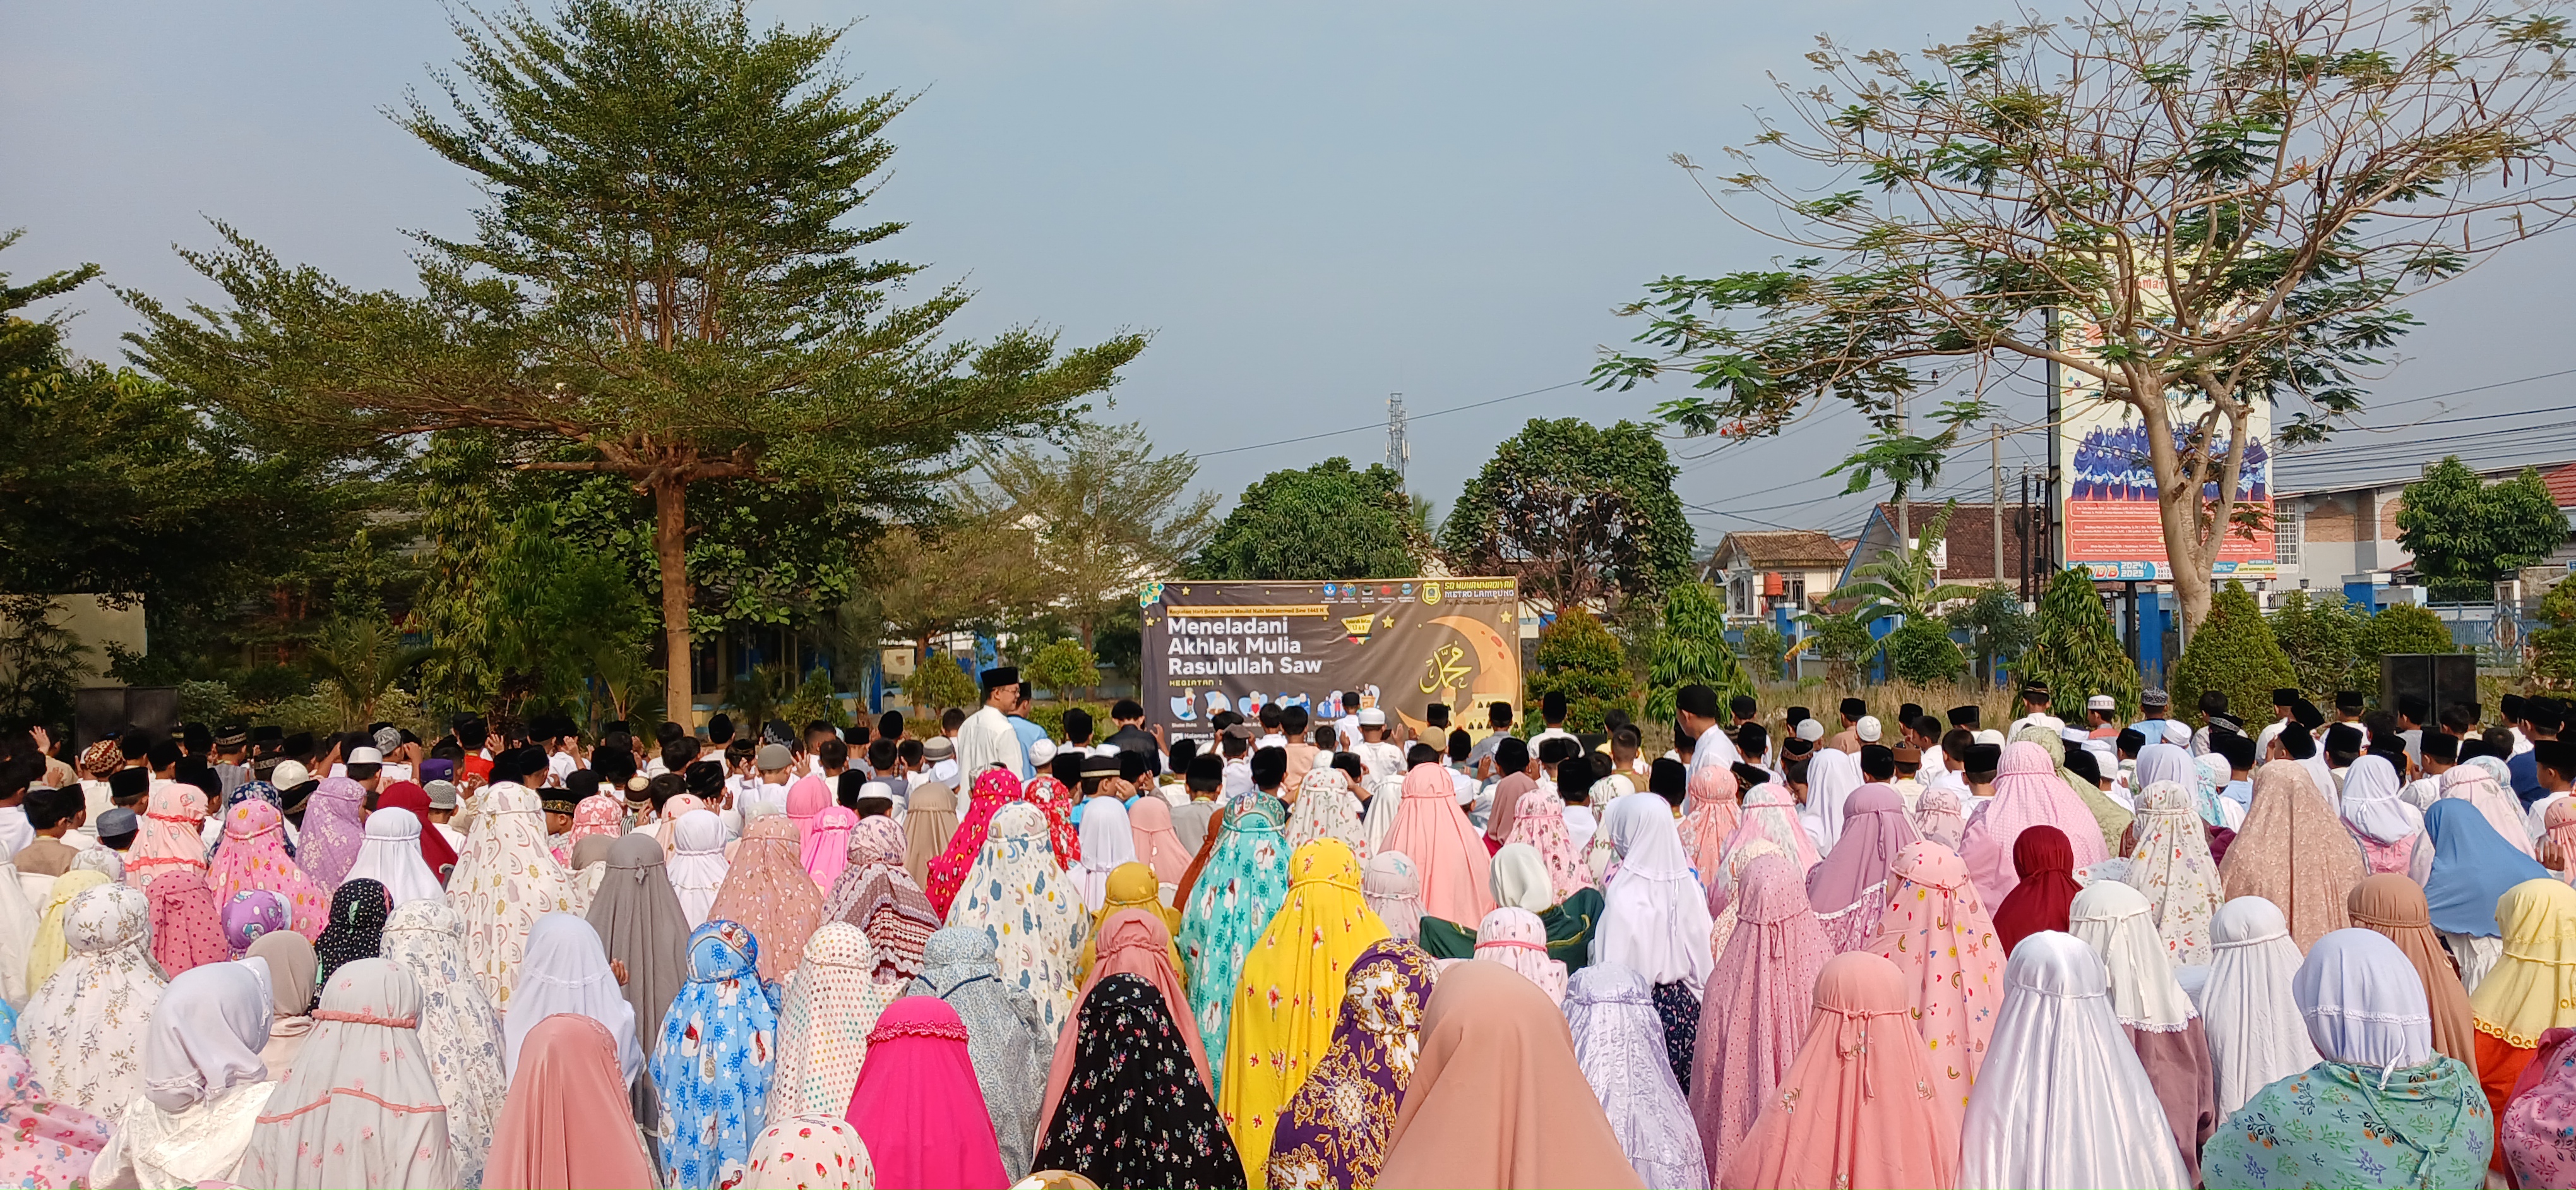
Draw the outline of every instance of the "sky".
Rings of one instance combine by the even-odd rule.
[[[1363,463],[1384,458],[1387,395],[1400,392],[1413,418],[1409,486],[1445,510],[1497,443],[1534,417],[1643,418],[1680,387],[1600,394],[1579,384],[1599,353],[1638,329],[1612,311],[1657,276],[1763,267],[1779,250],[1726,222],[1669,156],[1711,161],[1755,132],[1754,111],[1780,109],[1773,76],[1804,86],[1814,36],[1912,51],[2005,15],[1995,0],[1812,0],[1806,3],[1329,3],[1223,5],[1167,0],[768,0],[752,12],[788,24],[857,22],[843,40],[843,66],[872,89],[918,94],[888,132],[900,151],[868,217],[909,221],[888,254],[928,266],[919,288],[962,280],[979,294],[956,325],[967,335],[1035,324],[1079,344],[1132,328],[1153,336],[1100,417],[1144,422],[1160,448],[1201,455],[1201,483],[1230,497],[1263,473],[1341,454]],[[461,234],[479,197],[464,175],[412,141],[383,115],[456,55],[446,11],[432,0],[175,2],[12,3],[0,49],[0,225],[28,231],[0,266],[19,279],[94,260],[112,283],[177,301],[212,297],[173,249],[210,246],[214,220],[359,286],[407,286],[409,229]],[[2565,235],[2533,243],[2412,304],[2425,323],[2377,387],[2378,410],[2328,454],[2297,465],[2326,481],[2403,469],[2445,444],[2440,418],[2509,412],[2476,428],[2514,430],[2576,400],[2564,355],[2564,280],[2576,255]],[[1868,502],[1821,473],[1850,451],[1861,427],[1851,413],[1823,409],[1780,438],[1709,453],[1706,441],[1674,441],[1701,551],[1740,527],[1855,530]],[[72,298],[74,346],[111,359],[134,319],[96,285]],[[2475,463],[2562,459],[2551,433],[2460,438]],[[1955,459],[1938,491],[1976,500],[1989,489],[1989,452],[1981,446]],[[2005,443],[2006,484],[2043,458],[2036,434]],[[2037,419],[2037,382],[2004,386],[2007,417]]]

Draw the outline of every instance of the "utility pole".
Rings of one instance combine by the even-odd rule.
[[[1993,568],[1990,572],[1991,581],[1998,586],[2002,585],[2005,565],[2003,496],[2004,484],[2001,474],[2001,457],[2000,446],[2002,431],[1999,421],[1990,440],[1990,456],[1992,495],[1991,511]]]
[[[1387,400],[1388,418],[1388,438],[1385,464],[1398,474],[1400,482],[1404,479],[1410,456],[1407,415],[1401,393],[1391,393]]]

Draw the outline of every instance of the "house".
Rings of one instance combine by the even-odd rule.
[[[1911,537],[1919,538],[1946,506],[1952,510],[1941,545],[1936,550],[1937,575],[1940,582],[1983,586],[1998,581],[2023,598],[2036,598],[2036,592],[2023,596],[2024,560],[2031,545],[2029,535],[2045,532],[2044,513],[2039,506],[2008,503],[2001,507],[2001,571],[1997,571],[1997,506],[1989,503],[1955,504],[1908,501],[1905,523]],[[1849,555],[1848,563],[1833,577],[1836,585],[1849,580],[1851,568],[1870,562],[1898,548],[1895,504],[1885,501],[1874,506]],[[2036,582],[2045,583],[2047,574],[2036,575]]]
[[[1702,580],[1724,588],[1729,621],[1738,622],[1772,619],[1775,609],[1785,609],[1793,615],[1808,609],[1811,601],[1834,588],[1849,556],[1849,547],[1825,532],[1803,530],[1759,530],[1727,533],[1702,569]]]
[[[2357,467],[2332,455],[2310,456],[2286,455],[2276,464],[2274,524],[2279,573],[2273,589],[2332,588],[2373,581],[2370,576],[2387,575],[2372,585],[2406,584],[2414,558],[2399,542],[2398,512],[2403,508],[2403,488],[2420,478],[2426,462],[2407,460],[2380,467]],[[2571,536],[2540,565],[2563,567],[2576,562],[2576,462],[2539,465],[2555,504],[2570,515]],[[2523,464],[2478,471],[2489,482],[2518,476]]]

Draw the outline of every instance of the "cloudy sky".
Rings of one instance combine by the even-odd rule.
[[[871,213],[912,223],[890,251],[980,292],[962,323],[970,333],[1034,322],[1080,341],[1135,327],[1155,337],[1105,416],[1146,421],[1164,448],[1204,453],[1202,480],[1230,494],[1262,472],[1339,455],[1382,458],[1386,395],[1400,391],[1414,416],[1412,486],[1445,507],[1495,443],[1535,416],[1644,417],[1658,395],[1560,388],[1635,329],[1610,311],[1656,275],[1760,267],[1775,250],[1727,225],[1667,157],[1678,151],[1706,160],[1750,135],[1753,109],[1776,106],[1771,73],[1802,84],[1814,35],[1911,51],[2004,15],[2001,4],[1930,0],[1810,0],[1806,3],[1433,4],[771,0],[754,13],[790,23],[860,21],[844,41],[846,64],[873,88],[922,93],[891,129],[897,166]],[[210,243],[207,219],[229,221],[281,253],[365,286],[407,283],[405,228],[461,233],[477,196],[463,175],[412,142],[381,114],[456,52],[444,9],[430,0],[80,3],[12,6],[0,54],[0,224],[29,230],[0,266],[20,278],[86,260],[106,265],[111,281],[175,299],[207,296],[171,249]],[[2406,463],[2445,432],[2508,431],[2458,442],[2477,463],[2576,457],[2528,429],[2567,419],[2576,375],[2527,380],[2565,367],[2564,278],[2576,256],[2563,237],[2530,246],[2415,304],[2427,322],[2380,388],[2386,408],[2314,474],[2344,476]],[[1687,461],[1680,486],[1706,549],[1727,529],[1776,524],[1850,531],[1864,504],[1817,474],[1849,449],[1856,419],[1826,412],[1777,441]],[[95,287],[76,300],[75,344],[109,356],[132,319]],[[1943,486],[1976,499],[1988,485],[1986,451],[1956,461]],[[2037,414],[2034,382],[2005,394],[2012,414]],[[2007,470],[2041,457],[2031,436],[2006,447]],[[2445,428],[2440,419],[2503,412],[2514,416]]]

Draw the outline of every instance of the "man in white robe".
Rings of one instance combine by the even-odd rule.
[[[980,675],[985,704],[961,724],[955,742],[958,769],[957,812],[963,821],[970,807],[974,780],[992,767],[1004,767],[1024,782],[1031,776],[1019,737],[1011,723],[1007,709],[1016,705],[1020,678],[1015,668],[995,667]]]

